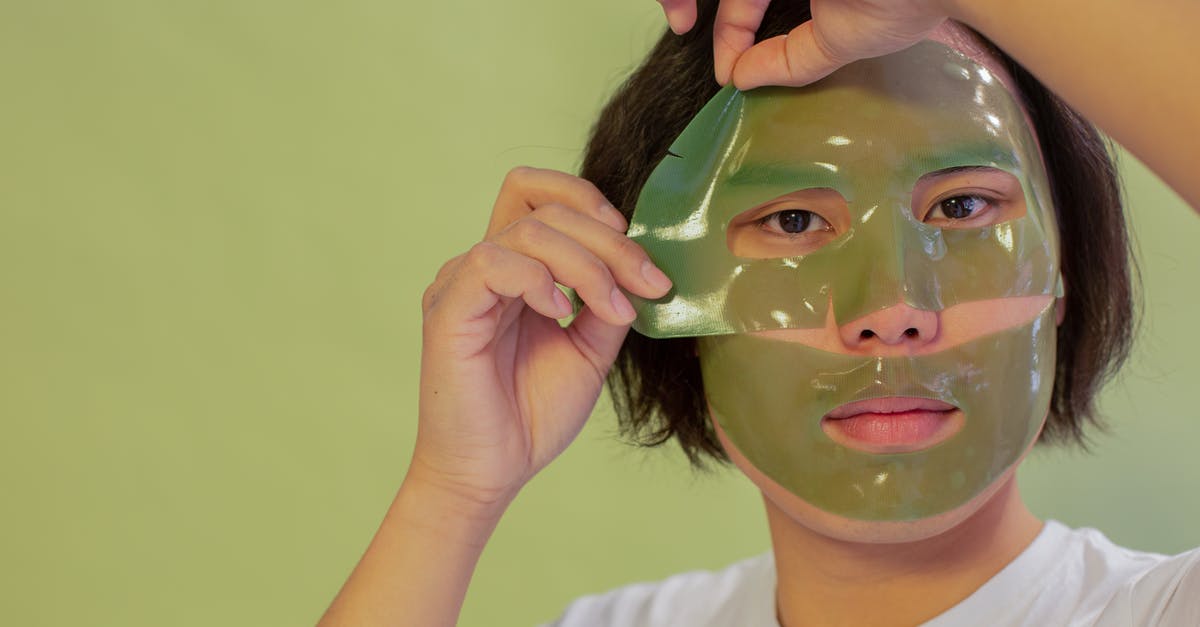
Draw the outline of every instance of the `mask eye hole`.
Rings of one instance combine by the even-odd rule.
[[[911,200],[914,219],[945,229],[981,228],[1010,221],[1026,214],[1024,192],[1018,179],[1010,173],[990,166],[964,166],[935,171],[921,177],[914,187]]]
[[[814,251],[843,234],[849,225],[849,213],[845,199],[836,191],[830,188],[812,188],[785,194],[741,213],[730,222],[727,231],[727,245],[735,256],[746,258],[779,258],[805,255]]]
[[[794,237],[807,233],[820,232],[832,228],[826,219],[814,211],[803,209],[783,209],[757,219],[760,228],[769,232],[781,235],[786,235]]]

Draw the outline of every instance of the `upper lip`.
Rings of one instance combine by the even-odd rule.
[[[825,416],[830,419],[841,419],[864,413],[878,413],[882,414],[899,413],[911,411],[949,411],[957,408],[945,402],[933,399],[909,397],[885,397],[852,402],[839,406]]]

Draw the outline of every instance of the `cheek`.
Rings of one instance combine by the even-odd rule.
[[[940,332],[936,342],[927,347],[927,352],[935,352],[952,348],[975,339],[1026,324],[1035,319],[1051,305],[1054,297],[1050,295],[1036,295],[976,300],[954,305],[940,312]]]

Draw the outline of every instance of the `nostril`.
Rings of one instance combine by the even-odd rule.
[[[911,328],[906,329],[904,333],[907,337],[911,338],[915,338],[919,335],[919,331],[915,328]]]
[[[874,332],[870,330],[863,330],[860,334],[860,339],[869,339],[875,336]]]

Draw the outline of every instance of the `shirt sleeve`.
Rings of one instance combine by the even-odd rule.
[[[1097,622],[1097,627],[1134,626],[1152,626],[1171,627],[1200,625],[1200,549],[1195,549],[1164,560],[1125,585],[1114,597]]]

